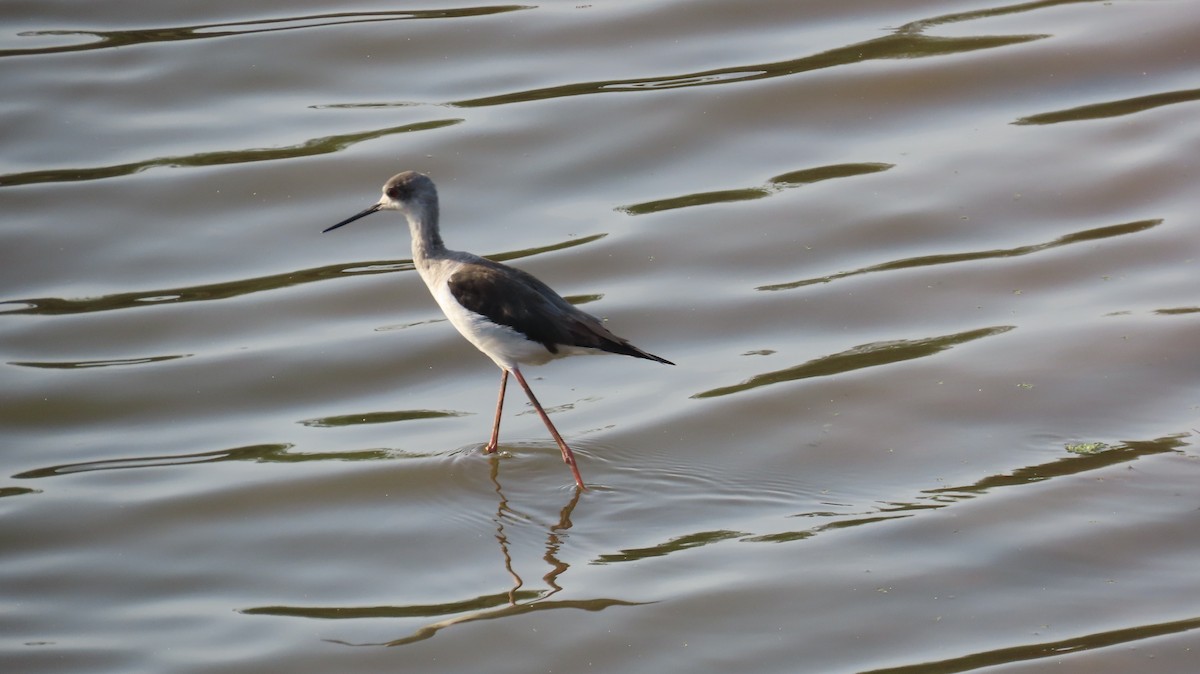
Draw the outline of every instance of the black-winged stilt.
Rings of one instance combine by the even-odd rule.
[[[576,308],[540,280],[523,271],[466,252],[447,250],[440,236],[438,198],[435,185],[429,177],[411,170],[393,176],[384,184],[380,201],[323,231],[330,231],[381,210],[396,210],[406,217],[411,235],[414,266],[450,322],[469,341],[502,368],[502,375],[491,438],[484,448],[487,453],[496,451],[507,380],[511,371],[555,440],[578,486],[585,489],[574,455],[543,409],[522,374],[520,365],[539,365],[560,357],[583,354],[614,353],[675,365],[668,360],[641,350],[609,331],[600,320]]]

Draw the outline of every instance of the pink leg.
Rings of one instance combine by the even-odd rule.
[[[498,446],[498,439],[502,409],[505,397],[507,380],[509,374],[507,370],[502,370],[502,377],[499,390],[499,394],[495,413],[494,424],[490,440],[484,448],[485,453],[491,453],[495,452]]]
[[[577,484],[580,489],[586,489],[572,452],[550,420],[548,416],[540,404],[518,368],[514,367],[512,372],[526,393],[537,412],[557,443],[561,451],[564,462],[568,465]]]

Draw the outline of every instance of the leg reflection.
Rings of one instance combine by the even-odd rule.
[[[534,517],[517,511],[512,508],[500,482],[499,473],[499,456],[492,456],[490,464],[490,476],[498,501],[495,517],[496,535],[507,572],[513,580],[514,585],[508,592],[510,606],[517,604],[517,591],[524,585],[523,580],[514,568],[507,534],[505,530],[505,520],[534,521]],[[542,577],[551,589],[532,601],[538,601],[557,593],[563,589],[556,580],[569,569],[569,564],[559,559],[557,555],[566,537],[562,534],[572,527],[571,516],[580,499],[583,490],[576,485],[568,502],[560,511],[558,522],[549,527],[543,558],[552,569]]]

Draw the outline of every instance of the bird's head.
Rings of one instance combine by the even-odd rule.
[[[426,214],[437,211],[437,192],[433,181],[426,175],[413,171],[406,171],[392,177],[384,184],[379,201],[360,212],[322,231],[327,232],[338,228],[381,210],[397,210],[411,219],[416,212]]]

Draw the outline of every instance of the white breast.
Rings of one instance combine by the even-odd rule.
[[[521,333],[509,327],[494,323],[482,315],[468,310],[458,303],[449,289],[448,280],[458,266],[454,260],[424,260],[424,264],[418,266],[418,271],[436,301],[453,326],[470,342],[503,369],[510,369],[518,364],[539,365],[559,357],[573,354],[577,350],[560,348],[558,353],[550,353],[543,344],[528,339]]]

